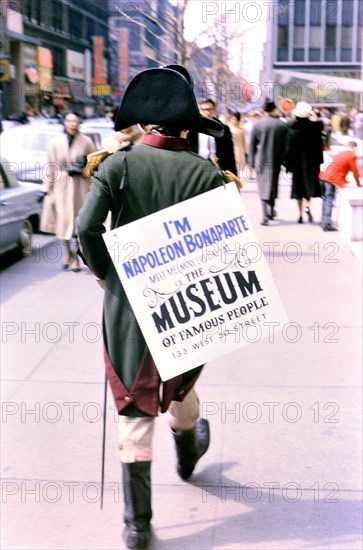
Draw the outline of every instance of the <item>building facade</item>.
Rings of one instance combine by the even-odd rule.
[[[177,30],[178,16],[178,8],[166,0],[152,0],[133,2],[122,0],[116,2],[109,0],[109,24],[112,56],[111,57],[111,76],[112,92],[115,102],[122,95],[128,83],[133,76],[142,70],[167,64],[177,63],[178,57],[178,34]]]
[[[3,101],[3,118],[26,112],[53,116],[69,108],[77,109],[83,114],[91,114],[103,108],[111,93],[109,81],[109,59],[108,10],[104,8],[105,3],[97,0],[20,0],[7,3],[2,15],[5,26],[4,42],[2,55],[9,60],[9,72],[2,81]]]
[[[348,103],[356,104],[360,102],[362,60],[363,0],[280,0],[270,4],[268,15],[269,34],[266,46],[266,63],[264,73],[264,80],[275,84],[274,96],[289,96],[293,99],[302,99],[314,103],[334,104],[349,99]]]

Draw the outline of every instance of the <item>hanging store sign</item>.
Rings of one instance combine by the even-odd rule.
[[[42,47],[38,47],[38,62],[39,78],[39,82],[41,90],[46,89],[52,81],[53,62],[51,50]]]
[[[104,44],[102,36],[94,36],[93,39],[93,75],[92,84],[97,85],[103,85],[107,84],[106,79],[104,73],[104,61],[103,54]]]
[[[128,84],[129,73],[128,69],[129,65],[129,59],[128,36],[128,30],[124,28],[125,29],[120,29],[119,40],[119,84],[122,89]]]
[[[24,73],[26,78],[26,82],[34,86],[29,86],[27,90],[27,94],[32,93],[37,93],[37,87],[35,86],[39,81],[38,61],[37,48],[36,46],[29,44],[22,44],[22,48],[24,68]]]
[[[111,95],[111,86],[104,84],[106,85],[93,85],[92,88],[92,95],[95,96],[107,96]]]

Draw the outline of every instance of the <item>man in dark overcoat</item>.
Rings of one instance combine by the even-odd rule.
[[[277,112],[275,103],[267,100],[264,106],[264,112],[265,116],[255,122],[252,128],[250,140],[249,163],[252,170],[252,175],[257,177],[257,181],[259,194],[262,204],[263,217],[262,218],[262,225],[268,225],[270,219],[273,219],[275,215],[274,205],[278,194],[278,181],[284,158],[287,131],[286,124],[277,118]]]
[[[113,153],[102,160],[92,178],[90,191],[77,221],[81,252],[89,267],[104,284],[105,292],[103,319],[106,371],[118,412],[122,417],[119,426],[119,445],[125,495],[124,536],[128,548],[147,548],[151,535],[151,483],[150,476],[154,419],[160,411],[167,412],[177,452],[177,470],[182,480],[190,477],[198,460],[207,450],[209,443],[209,426],[207,420],[199,418],[199,402],[194,386],[203,366],[162,383],[159,374],[103,240],[104,223],[110,210],[112,214],[112,228],[123,225],[220,186],[223,182],[213,163],[191,152],[187,138],[188,129],[216,137],[223,135],[223,128],[219,122],[201,116],[194,96],[192,78],[183,66],[172,65],[161,68],[149,69],[136,75],[127,88],[115,120],[115,130],[119,131],[139,122],[146,133],[141,143]]]
[[[234,148],[231,131],[227,125],[223,124],[217,117],[217,106],[213,99],[208,98],[199,102],[199,108],[200,112],[203,116],[219,122],[223,125],[224,132],[223,136],[219,137],[207,136],[202,133],[198,133],[194,131],[189,132],[188,137],[192,151],[206,158],[215,158],[223,171],[227,170],[237,175],[237,171],[236,162],[234,154]]]

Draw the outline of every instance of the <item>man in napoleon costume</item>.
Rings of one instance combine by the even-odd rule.
[[[128,548],[138,549],[147,548],[151,537],[150,521],[152,516],[150,471],[152,456],[152,440],[154,421],[159,412],[167,412],[176,449],[178,474],[184,480],[191,476],[198,460],[207,451],[209,444],[209,422],[199,417],[199,401],[193,386],[202,370],[202,366],[162,383],[155,365],[103,240],[104,223],[110,210],[112,217],[111,228],[123,225],[218,187],[223,183],[220,171],[209,161],[191,152],[187,136],[189,130],[217,137],[223,136],[223,126],[217,121],[202,116],[199,112],[190,75],[183,66],[171,65],[165,67],[145,70],[135,76],[127,88],[115,120],[115,130],[119,131],[138,123],[146,132],[140,144],[127,146],[111,154],[104,153],[92,177],[91,188],[77,220],[77,227],[81,252],[90,269],[104,284],[105,291],[103,317],[106,372],[118,412],[123,418],[119,425],[119,446],[125,495],[124,536]]]

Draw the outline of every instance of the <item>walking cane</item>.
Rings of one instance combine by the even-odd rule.
[[[103,510],[104,490],[104,485],[105,463],[105,453],[106,431],[107,407],[107,376],[105,371],[104,393],[103,414],[103,422],[102,445],[102,451],[101,474],[101,492],[100,509]]]

